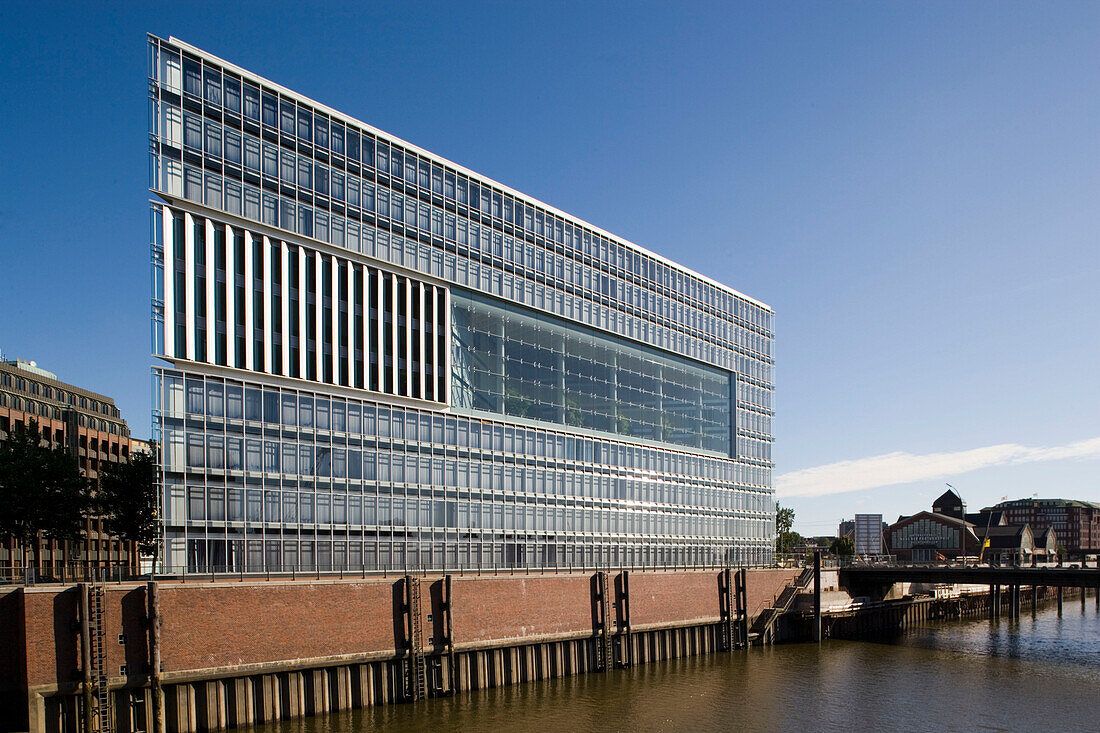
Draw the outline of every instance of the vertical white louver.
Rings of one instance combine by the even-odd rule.
[[[436,343],[441,345],[435,361],[434,373],[436,380],[436,400],[440,402],[449,402],[449,393],[450,387],[449,376],[450,372],[449,361],[449,349],[451,329],[451,314],[450,291],[445,288],[440,288],[442,295],[442,318],[437,310],[435,323],[442,326],[441,333],[434,333]]]
[[[369,309],[371,288],[370,269],[364,265],[360,265],[360,270],[363,284],[361,305],[362,321],[362,331],[361,336],[363,357],[362,376],[364,388],[370,388],[370,361],[373,345],[370,340],[370,314]]]
[[[299,361],[299,377],[306,378],[307,372],[307,360],[308,350],[306,345],[307,339],[306,325],[307,319],[307,288],[306,281],[307,273],[306,260],[307,254],[304,248],[299,247],[297,251],[298,275],[298,339]]]
[[[184,289],[185,295],[184,301],[185,339],[185,355],[187,359],[195,360],[195,324],[196,320],[195,299],[195,271],[196,257],[194,237],[194,221],[192,215],[186,212],[184,219],[185,260],[184,264],[185,268]]]
[[[417,295],[419,306],[419,351],[421,367],[419,371],[419,390],[418,394],[422,399],[427,397],[426,383],[428,354],[426,338],[427,331],[426,324],[428,315],[425,295],[427,291],[424,283],[419,283],[417,289]]]
[[[372,389],[371,359],[377,367],[375,392],[447,403],[449,396],[444,388],[447,354],[440,337],[447,332],[449,297],[447,288],[304,247],[296,247],[297,301],[291,291],[291,244],[225,224],[225,366],[287,377],[292,376],[291,360],[294,347],[297,351],[298,376],[309,381]],[[219,364],[217,256],[215,234],[221,223],[165,206],[164,210],[164,275],[165,333],[163,357],[175,358],[177,348],[187,360]],[[199,344],[199,280],[206,279],[201,305],[205,306],[205,334]],[[174,268],[182,263],[184,293],[178,293]],[[178,343],[174,326],[178,317],[184,324],[184,343]],[[236,260],[236,237],[244,241],[241,261]],[[291,315],[298,317],[298,338],[292,338]],[[183,244],[184,262],[176,263],[176,244]],[[238,273],[244,277],[243,299],[236,290]],[[176,223],[182,220],[182,243],[176,243]],[[277,321],[282,347],[273,348]],[[245,349],[238,359],[237,340],[243,339]],[[243,324],[237,323],[237,309],[243,310]],[[281,279],[276,289],[273,274],[277,269]],[[308,302],[311,287],[315,298],[311,309]],[[307,328],[308,316],[314,317],[313,330]],[[341,290],[347,312],[341,313]],[[325,354],[332,354],[327,372]],[[356,276],[362,277],[361,287],[356,288]],[[177,299],[182,301],[182,314],[177,309]],[[324,304],[327,281],[329,302]],[[357,312],[363,320],[357,327]],[[308,336],[313,335],[312,352]],[[376,306],[372,315],[372,296]]]
[[[348,368],[346,373],[341,371],[342,379],[341,383],[347,386],[354,386],[356,382],[356,364],[355,355],[356,339],[354,327],[354,305],[355,301],[354,278],[354,266],[350,262],[345,264],[346,277],[345,284],[347,296],[346,301],[345,332],[347,336],[347,354]]]
[[[376,375],[377,383],[374,388],[380,391],[385,391],[384,362],[384,356],[386,352],[384,333],[385,333],[383,311],[387,306],[384,300],[385,287],[384,283],[386,275],[380,271],[371,271],[372,284],[375,289],[373,296],[376,307],[376,318],[375,322],[376,342],[375,348],[376,360]]]
[[[213,222],[207,218],[204,225],[205,259],[205,317],[206,329],[205,349],[206,359],[209,363],[216,363],[216,324],[215,297],[217,284],[215,271],[214,228]]]
[[[431,352],[432,356],[431,363],[433,367],[432,377],[433,381],[432,388],[432,395],[436,401],[447,401],[449,397],[440,393],[438,387],[439,372],[438,371],[441,367],[441,355],[438,348],[439,338],[437,330],[439,307],[440,288],[433,288],[431,300],[431,319],[432,325]]]
[[[389,349],[391,369],[390,379],[391,393],[400,395],[399,382],[398,357],[398,275],[389,273],[390,285],[390,298],[386,306],[388,308],[391,320],[391,339],[388,345]]]
[[[225,320],[226,326],[226,362],[228,366],[236,368],[242,366],[237,363],[236,340],[236,280],[235,233],[232,227],[227,225],[224,243],[225,248],[226,292]]]
[[[321,252],[313,252],[313,358],[313,369],[315,369],[315,381],[324,382],[324,372],[322,371],[321,354],[324,350],[321,333],[324,323],[321,307],[324,301],[321,280]]]
[[[176,244],[174,236],[173,214],[169,206],[164,206],[162,215],[163,237],[163,287],[164,309],[164,356],[174,356],[176,352],[175,335],[175,299],[176,295],[174,290],[175,272],[175,256]]]
[[[290,298],[289,249],[286,241],[280,241],[281,281],[281,350],[282,354],[281,363],[281,374],[289,377],[291,373],[290,362],[290,341],[291,337],[290,326]]]
[[[413,374],[412,344],[414,335],[412,324],[412,300],[413,282],[402,277],[403,281],[405,322],[405,336],[404,341],[405,347],[403,356],[406,364],[405,375],[404,394],[408,396],[415,395],[412,388]]]
[[[264,373],[272,374],[272,351],[270,344],[272,340],[273,326],[272,300],[271,296],[273,285],[271,262],[271,242],[266,235],[262,239],[263,286],[262,291],[264,295],[263,320],[264,345],[262,362]]]
[[[242,368],[251,369],[255,366],[254,355],[254,299],[253,295],[254,281],[253,263],[254,259],[254,241],[251,233],[246,230],[244,236],[244,305],[245,363]]]
[[[323,380],[333,384],[340,384],[339,371],[338,325],[339,321],[339,268],[335,256],[326,257],[327,279],[330,284],[329,289],[329,317],[328,332],[323,335],[325,340],[330,346],[330,371],[324,375]],[[319,346],[319,351],[323,350]]]

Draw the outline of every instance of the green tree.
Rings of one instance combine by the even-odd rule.
[[[792,508],[780,506],[777,501],[776,508],[776,525],[777,551],[781,554],[790,554],[795,548],[805,543],[800,534],[792,530],[795,514]]]
[[[805,539],[798,532],[790,531],[779,536],[777,551],[781,554],[789,554],[794,553],[795,549],[806,544]]]
[[[121,539],[134,542],[141,553],[157,556],[159,531],[157,463],[153,455],[141,452],[131,454],[128,462],[111,464],[104,471],[95,500],[96,509],[103,518],[106,530]]]
[[[777,535],[780,535],[791,532],[795,515],[793,509],[788,507],[782,507],[777,501],[776,506],[776,529]]]
[[[851,537],[846,535],[837,538],[832,541],[830,545],[830,553],[837,556],[850,556],[854,554],[854,544]]]
[[[53,448],[43,444],[37,422],[31,419],[26,426],[17,424],[0,447],[0,535],[11,535],[25,551],[25,564],[30,565],[29,559],[37,543],[38,532],[57,540],[77,540],[83,535],[85,519],[90,508],[90,494],[87,480],[82,475],[75,459],[60,448]]]

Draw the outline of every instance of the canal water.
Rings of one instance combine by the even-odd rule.
[[[1020,619],[940,621],[871,641],[828,641],[822,644],[787,644],[770,648],[668,661],[628,669],[532,683],[409,704],[381,707],[253,728],[258,733],[334,733],[338,731],[468,731],[492,733],[511,731],[690,731],[771,730],[812,731],[843,730],[968,731],[1100,730],[1100,617],[1090,596],[1083,611],[1077,599],[1067,600],[1061,616],[1051,604],[1032,616],[1025,608]]]

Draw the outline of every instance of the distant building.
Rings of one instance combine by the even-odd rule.
[[[1049,527],[1044,529],[1034,530],[1034,550],[1036,555],[1042,553],[1048,559],[1055,558],[1057,554],[1057,534],[1055,530]]]
[[[130,444],[130,450],[131,454],[139,453],[152,454],[154,449],[154,444],[150,441],[135,439],[131,439]]]
[[[837,537],[848,537],[854,540],[855,532],[855,520],[842,520],[838,526]]]
[[[1012,565],[1020,565],[1032,560],[1034,553],[1034,538],[1030,527],[1026,524],[1020,525],[1001,525],[982,530],[983,544],[988,543],[983,552],[984,558],[993,564]]]
[[[824,554],[828,554],[830,543],[834,539],[830,537],[820,536],[818,537],[803,537],[803,544],[796,546],[792,549],[793,554],[801,558],[812,558],[815,551],[819,551]]]
[[[1100,504],[1078,500],[1029,498],[1001,502],[990,509],[1003,511],[1009,524],[1028,524],[1035,533],[1050,527],[1056,531],[1058,541],[1070,555],[1100,552]]]
[[[854,521],[854,551],[856,555],[878,555],[883,554],[883,523],[881,514],[856,514]]]
[[[980,528],[1005,525],[1008,524],[1003,511],[985,508],[976,513],[966,513],[965,519]]]
[[[950,489],[934,501],[931,512],[923,511],[911,516],[902,516],[885,530],[889,552],[904,561],[928,562],[966,556],[981,556],[990,562],[1004,564],[1023,564],[1056,558],[1058,543],[1064,544],[1071,552],[1084,553],[1089,545],[1071,545],[1064,538],[1063,531],[1069,532],[1073,538],[1083,537],[1100,545],[1100,505],[1068,500],[1018,500],[984,508],[976,513],[967,513],[965,503],[956,491]]]
[[[76,459],[83,474],[97,486],[102,468],[109,464],[127,460],[135,444],[148,445],[145,441],[134,441],[112,398],[60,381],[56,374],[42,368],[32,361],[0,359],[0,440],[4,440],[15,427],[37,421],[44,441],[55,447],[62,447]],[[42,539],[36,556],[41,573],[53,565],[87,565],[97,566],[127,564],[134,560],[125,544],[104,534],[100,520],[89,520],[83,546],[67,546],[54,540]],[[0,567],[22,567],[22,553],[11,538],[4,538],[0,547]]]
[[[962,520],[966,520],[965,503],[955,490],[949,489],[933,502],[932,509],[933,513],[941,514]]]
[[[930,562],[940,559],[950,559],[967,555],[978,555],[981,543],[972,523],[946,513],[923,511],[911,516],[901,518],[887,528],[886,535],[890,554],[896,555],[899,560],[917,562]]]

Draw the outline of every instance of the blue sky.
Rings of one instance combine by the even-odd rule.
[[[773,306],[777,313],[776,473],[780,501],[796,508],[796,529],[811,534],[835,532],[836,521],[857,511],[894,516],[927,507],[949,480],[973,507],[1033,493],[1100,500],[1100,343],[1096,321],[1100,310],[1100,5],[1079,3],[534,3],[326,5],[267,3],[16,4],[6,10],[0,44],[7,66],[0,79],[0,347],[6,356],[33,359],[67,379],[115,397],[137,436],[149,433],[149,291],[144,33],[175,36],[688,265]]]

